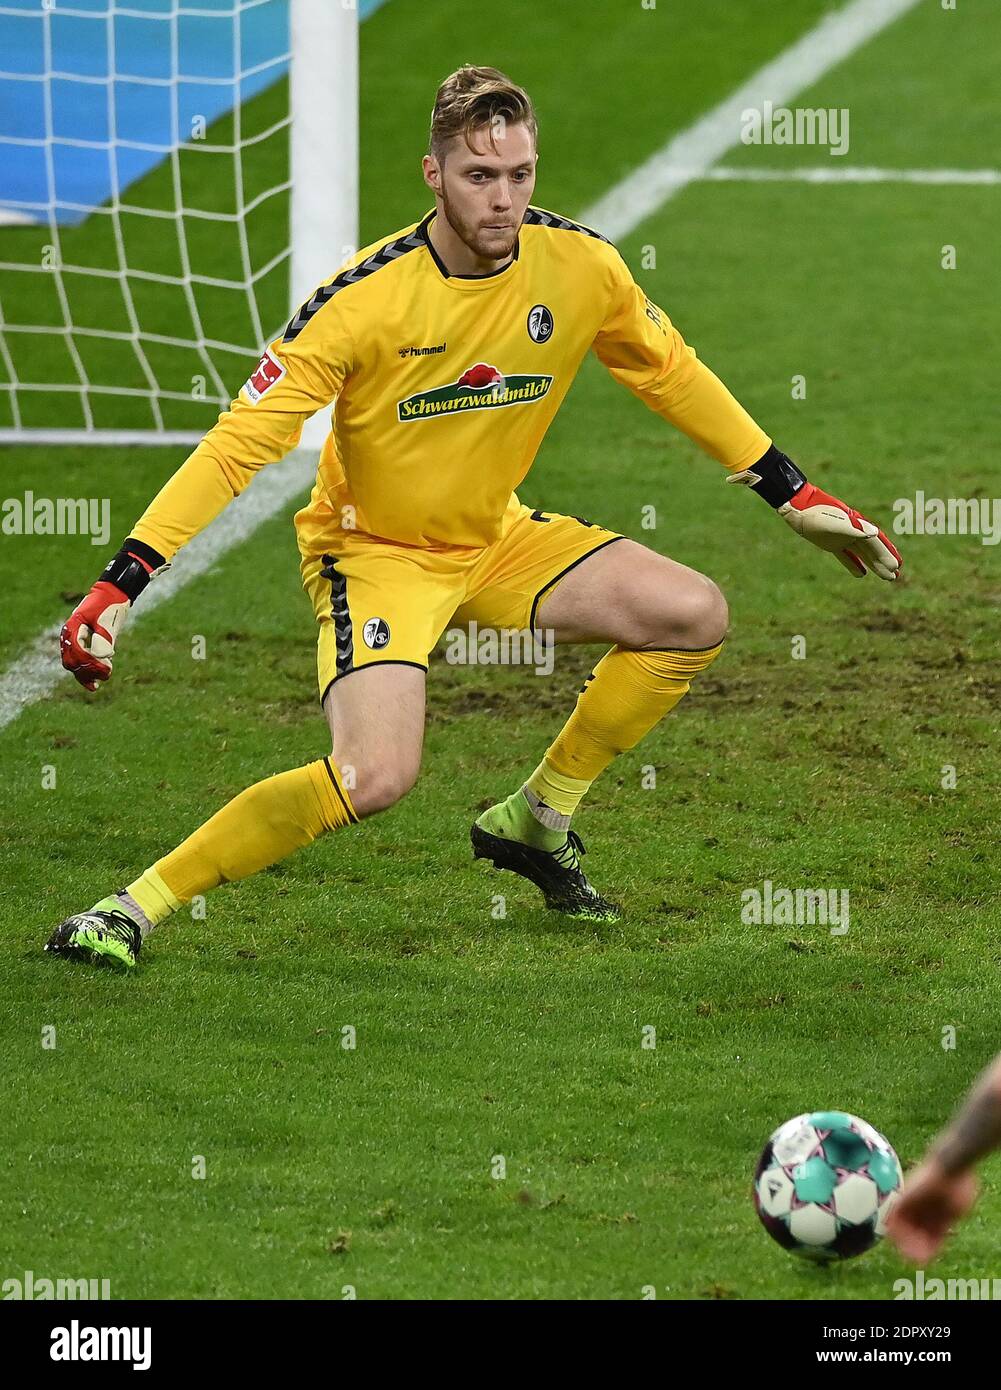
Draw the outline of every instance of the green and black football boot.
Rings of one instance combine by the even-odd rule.
[[[495,868],[514,872],[535,884],[543,894],[547,908],[577,918],[596,921],[615,921],[621,916],[621,909],[601,896],[589,882],[580,865],[580,858],[586,851],[578,834],[572,829],[568,829],[562,842],[552,849],[543,848],[496,831],[508,828],[503,813],[506,803],[501,803],[483,813],[472,825],[470,834],[474,857],[488,860]]]
[[[139,924],[129,915],[120,899],[113,895],[100,901],[88,912],[74,915],[66,919],[55,929],[44,949],[52,954],[96,964],[108,964],[129,970],[136,965],[141,951],[142,939]]]

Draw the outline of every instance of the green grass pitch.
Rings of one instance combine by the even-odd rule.
[[[886,1245],[849,1265],[821,1271],[786,1256],[758,1227],[748,1193],[757,1152],[778,1122],[816,1106],[851,1109],[883,1130],[910,1164],[998,1045],[998,551],[969,536],[899,538],[908,570],[903,584],[858,583],[808,545],[588,362],[520,495],[530,504],[598,519],[714,576],[731,602],[732,632],[723,656],[671,718],[599,781],[578,819],[594,881],[627,908],[618,926],[567,924],[542,911],[529,885],[470,862],[468,823],[534,767],[601,649],[561,649],[553,678],[432,663],[424,774],[394,810],[209,898],[204,922],[181,914],[150,939],[142,969],[126,978],[52,962],[40,953],[51,925],[133,877],[245,785],[328,751],[315,693],[313,619],[299,587],[291,505],[123,639],[113,683],[91,700],[69,681],[2,731],[0,1029],[4,1060],[0,1274],[105,1277],[122,1298],[588,1298],[775,1298],[889,1298],[905,1269]],[[815,186],[695,183],[622,243],[642,284],[777,441],[815,479],[889,526],[894,498],[991,496],[997,489],[997,374],[986,349],[995,334],[997,187]],[[362,232],[366,241],[418,217],[427,205],[418,163],[434,84],[461,61],[496,62],[536,94],[542,128],[537,203],[573,215],[812,24],[826,6],[663,6],[513,2],[486,30],[456,1],[393,0],[363,27]],[[996,163],[989,55],[1001,45],[1001,18],[982,0],[946,12],[928,0],[801,96],[800,105],[850,107],[853,164],[978,168]],[[185,451],[19,448],[6,451],[3,494],[110,497],[117,543]],[[106,556],[86,539],[4,537],[0,658],[6,665],[92,581]],[[763,883],[850,889],[851,930],[741,923],[741,892]],[[935,1272],[978,1279],[997,1273],[998,1164],[985,1167],[985,1195]],[[737,148],[726,164],[821,163],[824,151]],[[0,242],[24,258],[36,232],[1,230]],[[204,263],[226,273],[223,249],[202,245]],[[192,636],[206,637],[207,660],[191,660]],[[944,244],[957,247],[957,269],[940,268]],[[234,391],[248,364],[227,365]]]

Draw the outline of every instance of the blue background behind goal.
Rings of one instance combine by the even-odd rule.
[[[289,0],[265,0],[234,13],[234,0],[198,0],[178,6],[170,0],[130,0],[124,5],[104,0],[59,0],[47,11],[42,0],[4,0],[0,5],[0,214],[40,222],[76,223],[161,162],[172,149],[192,135],[192,122],[200,116],[209,124],[285,75],[289,58]],[[381,0],[362,1],[361,18],[377,8]]]

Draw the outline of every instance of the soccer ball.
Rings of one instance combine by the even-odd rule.
[[[884,1235],[885,1219],[902,1183],[902,1172],[896,1153],[885,1137],[863,1120],[841,1111],[817,1111],[792,1118],[773,1132],[758,1161],[752,1193],[758,1215],[767,1232],[787,1250],[819,1262],[849,1258],[865,1252]]]

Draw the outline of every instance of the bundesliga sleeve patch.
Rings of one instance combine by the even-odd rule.
[[[260,359],[257,367],[242,388],[252,404],[256,404],[264,394],[286,374],[286,367],[272,354],[270,349],[266,349]]]

